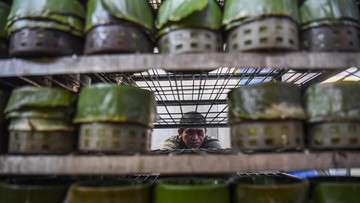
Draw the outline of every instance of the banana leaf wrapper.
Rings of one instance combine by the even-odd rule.
[[[9,95],[5,92],[0,90],[0,125],[5,118],[4,113],[3,113],[7,103]]]
[[[61,89],[57,88],[45,87],[34,87],[26,86],[13,90],[11,94],[10,98],[5,109],[5,114],[14,111],[20,111],[25,108],[25,109],[33,107],[37,108],[48,107],[54,108],[57,107],[67,107],[71,106],[75,102],[76,96],[74,93]]]
[[[5,28],[7,22],[7,18],[9,14],[10,10],[10,6],[3,2],[0,2],[0,38],[7,39],[8,37],[7,30],[6,32]]]
[[[225,181],[218,179],[194,178],[169,178],[167,179],[159,180],[155,187],[155,203],[168,203],[170,199],[176,199],[176,202],[185,202],[189,203],[204,202],[210,203],[225,202],[230,202],[230,195],[227,183]]]
[[[121,203],[125,202],[138,203],[144,203],[151,202],[151,185],[147,183],[138,183],[127,181],[108,181],[107,183],[97,182],[96,181],[89,184],[73,184],[70,188],[68,193],[63,203],[71,203],[94,202],[104,202]]]
[[[74,121],[76,123],[101,122],[125,122],[142,124],[148,127],[152,127],[156,117],[156,103],[154,94],[152,92],[129,86],[109,85],[101,84],[85,87],[81,91],[77,105],[76,113]]]
[[[64,24],[78,31],[83,31],[84,27],[84,23],[83,20],[86,14],[84,8],[81,3],[76,0],[60,0],[62,1],[54,0],[36,0],[36,4],[32,1],[14,0],[8,17],[7,28],[9,29],[14,22],[21,19],[37,19],[50,21],[54,21],[59,23]]]
[[[126,20],[134,23],[152,32],[154,29],[154,12],[151,6],[147,0],[97,0],[99,1],[89,0],[87,5],[88,9],[86,20],[86,31],[97,25],[102,25],[111,23],[110,16],[121,20]]]
[[[75,126],[69,121],[62,120],[58,119],[47,119],[27,118],[21,118],[19,119],[11,119],[9,125],[8,130],[13,131],[73,131],[75,130]]]
[[[22,110],[18,111],[12,111],[6,114],[6,118],[8,119],[19,118],[35,118],[52,119],[56,119],[69,120],[73,119],[71,117],[74,112],[73,108],[69,107],[60,107],[50,108],[47,107],[43,108],[23,108]]]
[[[261,19],[267,16],[277,16],[288,17],[294,20],[295,22],[300,23],[299,11],[297,1],[291,0],[250,0],[252,1],[244,0],[226,0],[224,8],[224,14],[222,22],[223,26],[225,26],[225,30],[229,30],[233,28],[239,24],[247,23],[247,22]]]
[[[302,101],[300,89],[296,85],[288,83],[280,83],[270,82],[268,83],[263,83],[243,86],[232,90],[228,95],[228,104],[229,108],[228,113],[229,123],[237,123],[246,120],[271,119],[297,119],[304,120],[306,117],[301,101]]]
[[[333,83],[319,84],[311,86],[306,90],[305,95],[305,107],[308,117],[308,122],[320,122],[343,121],[360,121],[360,83],[358,82],[343,81]]]
[[[360,24],[360,18],[359,11],[355,0],[306,0],[300,8],[300,14],[301,22],[302,26],[313,27],[325,24],[326,25],[331,25],[339,20],[351,21],[357,24]]]
[[[156,26],[159,30],[158,37],[172,30],[183,28],[203,28],[217,31],[221,29],[221,25],[222,15],[221,8],[215,0],[199,0],[195,1],[183,0],[170,0],[163,2],[159,9]]]
[[[70,33],[76,36],[80,36],[79,37],[83,36],[83,31],[81,30],[76,30],[69,26],[65,24],[63,24],[53,21],[42,20],[36,19],[37,20],[31,19],[22,19],[15,21],[9,28],[8,32],[11,33],[12,33],[25,28],[41,28],[48,29],[57,30]]]

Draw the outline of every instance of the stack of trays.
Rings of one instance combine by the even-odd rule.
[[[169,53],[173,54],[188,53],[198,53],[222,51],[221,21],[222,15],[220,7],[215,0],[196,0],[196,2],[185,0],[167,0],[162,3],[157,14],[157,27],[159,31],[157,35],[158,41],[158,46],[161,53]]]
[[[291,177],[284,176],[270,175],[256,175],[250,176],[239,177],[232,180],[233,190],[233,197],[234,203],[247,203],[251,202],[272,203],[305,203],[308,199],[308,195],[309,185],[307,181]]]
[[[299,33],[298,26],[300,21],[297,1],[291,0],[256,0],[251,1],[247,0],[229,0],[225,2],[223,22],[227,37],[227,49],[230,51],[248,51],[271,50],[282,50],[295,51],[299,49]]]
[[[263,83],[243,86],[232,90],[228,96],[228,118],[231,129],[231,145],[233,149],[250,150],[260,151],[265,150],[277,150],[296,149],[303,148],[304,144],[303,137],[304,137],[302,120],[305,120],[305,113],[301,104],[301,95],[300,90],[296,85],[288,83],[270,83]]]
[[[138,152],[150,150],[151,137],[151,133],[156,116],[156,103],[154,94],[150,91],[144,90],[129,86],[99,84],[83,88],[80,94],[77,106],[77,110],[74,122],[80,124],[79,150],[86,152]]]
[[[360,146],[360,89],[360,83],[356,82],[337,82],[335,83],[319,84],[311,86],[305,91],[305,104],[308,117],[308,133],[309,147],[315,149],[358,149]]]
[[[91,202],[98,203],[106,203],[104,202],[113,203],[151,203],[151,192],[150,188],[151,184],[144,182],[143,183],[132,181],[110,181],[108,182],[96,182],[79,184],[75,184],[71,186],[69,190],[63,203],[87,203]]]
[[[170,178],[157,181],[155,188],[155,192],[154,203],[181,203],[186,202],[190,203],[194,202],[199,203],[220,203],[218,202],[229,203],[230,201],[230,194],[229,190],[228,185],[225,181],[216,179],[194,178]]]
[[[9,50],[10,56],[20,57],[33,56],[55,56],[70,55],[76,53],[82,53],[82,39],[84,23],[85,11],[81,3],[76,0],[63,0],[60,2],[57,0],[37,0],[35,5],[33,0],[14,0],[11,9],[7,24],[10,36],[10,48]]]
[[[4,58],[8,56],[8,35],[5,29],[6,24],[8,15],[10,11],[10,6],[3,2],[0,2],[0,58]]]
[[[34,154],[35,153],[45,154],[62,153],[68,153],[73,151],[76,143],[75,128],[71,122],[71,116],[73,112],[73,104],[75,100],[75,95],[70,92],[61,89],[45,87],[23,87],[13,91],[8,102],[5,110],[6,118],[10,119],[10,124],[8,128],[10,133],[9,138],[9,147],[8,151],[11,153]]]
[[[115,53],[148,52],[152,52],[154,46],[153,39],[154,21],[153,23],[154,15],[148,0],[89,0],[87,6],[86,28],[85,29],[86,35],[85,54]]]
[[[309,51],[318,52],[341,51],[360,51],[360,37],[359,39],[360,31],[359,29],[360,25],[360,16],[356,1],[352,0],[305,0],[300,9],[302,37],[302,49]]]

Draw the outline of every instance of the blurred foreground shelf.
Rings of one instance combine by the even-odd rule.
[[[186,71],[190,70],[203,71],[210,71],[221,67],[254,68],[266,68],[270,67],[285,68],[292,68],[298,70],[310,70],[314,69],[325,70],[345,69],[351,67],[355,67],[360,65],[360,53],[316,53],[295,52],[291,53],[215,53],[193,54],[170,55],[162,54],[129,54],[107,55],[85,56],[74,56],[54,58],[32,59],[18,59],[16,58],[0,60],[0,77],[32,76],[45,75],[88,73],[140,72],[152,69],[163,69],[169,71]]]
[[[174,174],[223,173],[257,171],[274,171],[297,170],[315,169],[338,168],[360,168],[360,152],[348,151],[330,151],[326,152],[316,152],[306,153],[302,152],[282,153],[241,154],[210,154],[150,155],[58,155],[53,155],[49,156],[39,155],[28,156],[20,155],[4,155],[0,156],[0,174],[4,175],[39,174],[79,174],[124,174],[147,173]]]

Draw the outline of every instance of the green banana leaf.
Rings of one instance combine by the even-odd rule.
[[[69,26],[77,30],[83,30],[84,24],[82,21],[85,17],[85,11],[82,5],[76,0],[60,0],[62,1],[54,0],[36,0],[36,4],[34,1],[14,0],[11,9],[8,19],[7,27],[9,27],[17,20],[27,18],[48,20],[51,21],[55,21]]]
[[[3,112],[6,106],[7,100],[8,102],[8,97],[9,95],[5,92],[0,90],[0,124],[4,119],[4,114]]]
[[[34,87],[26,86],[13,90],[10,97],[5,110],[5,114],[14,111],[20,111],[25,108],[36,107],[40,108],[45,107],[53,107],[51,108],[60,107],[68,107],[72,105],[76,98],[75,94],[71,92],[61,89],[57,88],[45,87]]]
[[[46,119],[26,118],[23,118],[19,119],[11,119],[9,125],[8,130],[15,131],[74,131],[75,127],[70,121],[66,121],[58,119]]]
[[[99,0],[101,1],[103,6],[110,14],[116,18],[130,21],[136,24],[140,25],[148,30],[153,30],[154,28],[154,13],[152,8],[148,0],[130,0],[132,1],[126,0]]]
[[[305,107],[308,117],[308,122],[340,121],[360,121],[360,83],[358,82],[343,81],[343,82],[328,83],[324,84],[319,84],[311,86],[306,90],[305,95]]]
[[[109,13],[103,6],[102,2],[98,0],[89,0],[87,4],[87,11],[85,28],[85,32],[87,32],[92,28],[98,25],[104,25],[113,23],[113,18]]]
[[[217,2],[214,0],[200,0],[196,1],[184,0],[167,0],[160,6],[159,11],[157,17],[157,22],[156,26],[159,30],[158,36],[162,35],[174,29],[193,27],[203,28],[215,30],[219,30],[221,27],[222,14],[221,9]]]
[[[10,10],[10,6],[5,3],[1,2],[0,3],[0,38],[7,39],[8,37],[8,35],[5,29],[6,24],[8,15],[9,15]]]
[[[67,32],[79,37],[83,36],[83,31],[81,30],[76,30],[67,25],[63,24],[53,21],[42,20],[36,19],[37,20],[31,19],[19,19],[21,20],[14,21],[14,22],[8,29],[8,33],[12,33],[16,31],[20,30],[24,28],[41,28],[52,29]]]
[[[141,124],[152,128],[156,115],[156,104],[154,95],[151,91],[144,90],[129,86],[99,84],[83,88],[79,97],[76,114],[74,121],[76,123],[101,122],[128,122]]]
[[[269,82],[267,83],[253,84],[240,87],[232,90],[228,95],[228,104],[229,108],[228,113],[229,123],[237,123],[243,120],[270,119],[304,119],[306,118],[304,110],[301,103],[302,99],[300,89],[296,85],[288,83],[281,83]]]
[[[6,118],[8,119],[19,118],[44,118],[55,119],[70,120],[71,118],[72,113],[74,113],[74,109],[69,107],[58,107],[52,108],[46,107],[36,108],[32,107],[30,108],[22,108],[21,110],[17,111],[13,111],[6,114]]]
[[[224,7],[224,14],[222,23],[225,27],[226,30],[230,30],[234,27],[233,23],[237,21],[241,21],[241,23],[245,23],[254,20],[260,19],[265,16],[284,16],[289,17],[298,23],[300,22],[298,4],[297,6],[297,1],[291,0],[250,0],[252,1],[246,0],[226,0]]]
[[[300,8],[301,24],[307,24],[316,21],[329,20],[344,19],[350,19],[360,24],[360,17],[358,8],[355,0],[306,0]]]
[[[325,19],[327,20],[315,21],[305,24],[304,23],[301,27],[302,30],[304,30],[315,27],[322,26],[338,26],[336,25],[343,26],[351,26],[360,28],[360,24],[358,22],[349,20],[347,19],[335,19],[329,20],[331,19]]]
[[[82,184],[74,184],[69,188],[68,193],[63,203],[80,203],[84,202],[105,203],[105,202],[110,203],[144,203],[151,202],[151,185],[147,183],[140,183],[120,181],[107,181],[92,181],[92,183]]]

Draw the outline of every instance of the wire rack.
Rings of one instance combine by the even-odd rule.
[[[0,78],[0,88],[10,90],[17,87],[25,85],[42,86],[42,85],[60,87],[77,93],[81,87],[89,85],[91,79],[92,83],[105,83],[122,84],[134,86],[154,92],[156,97],[158,118],[155,124],[155,128],[177,128],[182,114],[189,111],[198,111],[206,117],[208,127],[223,127],[227,126],[227,95],[232,89],[240,87],[244,85],[274,81],[279,81],[293,83],[304,89],[310,85],[326,81],[332,81],[352,79],[353,80],[360,80],[360,72],[358,68],[353,67],[343,71],[325,71],[313,70],[301,71],[284,68],[264,68],[260,69],[250,68],[227,68],[223,67],[209,72],[193,73],[167,72],[161,69],[151,69],[147,71],[133,74],[125,73],[102,73],[83,75],[67,75],[24,77],[4,78]]]

